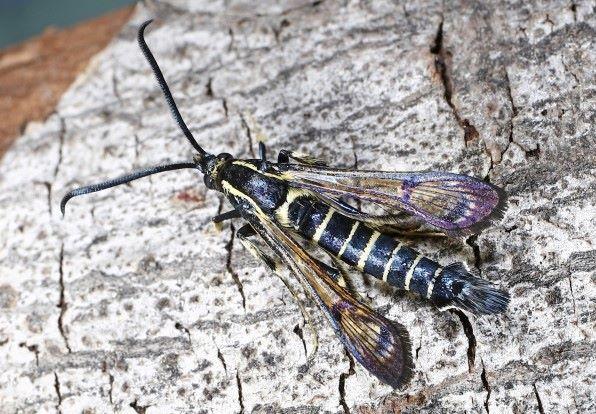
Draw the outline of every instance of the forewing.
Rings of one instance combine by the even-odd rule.
[[[279,255],[293,272],[307,285],[342,342],[349,351],[365,368],[384,382],[394,387],[398,387],[408,382],[412,371],[411,346],[408,334],[404,327],[383,317],[365,305],[359,302],[334,280],[336,275],[330,273],[330,266],[324,265],[312,257],[290,236],[272,220],[260,215],[258,219],[254,217],[249,218],[250,223],[272,249]]]
[[[343,212],[356,218],[381,224],[390,224],[393,217],[393,212],[404,211],[420,218],[427,223],[452,235],[475,233],[488,226],[491,220],[502,217],[506,201],[504,190],[491,184],[470,176],[440,172],[394,172],[350,170],[292,164],[280,164],[278,167],[286,179],[290,180],[293,186],[308,189],[330,201]],[[376,216],[360,213],[360,215],[336,205],[340,197],[349,197],[383,207],[389,213]]]

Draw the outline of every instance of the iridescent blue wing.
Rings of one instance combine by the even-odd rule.
[[[272,219],[261,213],[245,217],[264,240],[280,257],[310,291],[344,345],[354,358],[370,372],[384,382],[394,387],[403,386],[411,378],[412,369],[411,346],[408,333],[403,326],[387,319],[360,302],[335,281],[336,275],[331,272],[332,268],[316,260],[276,223]]]
[[[450,235],[462,235],[476,233],[489,225],[491,221],[502,218],[506,203],[506,196],[503,190],[494,185],[470,176],[443,172],[393,172],[349,170],[299,164],[279,164],[275,166],[293,186],[310,190],[332,204],[345,214],[356,219],[379,225],[389,224],[398,217],[398,212],[405,212],[414,216]],[[375,215],[355,211],[339,201],[345,196],[383,207],[387,214]]]

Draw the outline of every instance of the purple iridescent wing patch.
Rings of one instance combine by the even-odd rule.
[[[393,213],[403,211],[417,217],[448,234],[454,235],[475,233],[488,226],[492,220],[501,218],[506,204],[506,197],[504,191],[498,187],[473,177],[458,174],[439,172],[407,172],[358,171],[292,164],[283,164],[278,166],[286,178],[290,179],[293,186],[308,189],[331,200],[346,196],[383,207],[388,211],[388,215],[354,217],[366,221],[367,219],[390,222]]]

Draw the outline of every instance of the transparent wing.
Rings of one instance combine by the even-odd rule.
[[[496,186],[470,176],[440,172],[392,172],[348,170],[298,164],[280,164],[276,166],[285,179],[290,180],[292,186],[308,189],[332,204],[345,214],[354,218],[379,225],[390,224],[397,220],[399,210],[404,211],[451,235],[471,234],[479,231],[489,225],[491,221],[502,217],[506,203],[506,196],[503,190]],[[388,214],[372,215],[345,208],[340,201],[340,197],[350,197],[365,203],[371,203],[387,210]]]
[[[257,216],[245,217],[270,247],[274,250],[311,291],[312,295],[318,303],[345,347],[365,368],[384,382],[394,387],[398,387],[406,383],[411,376],[412,369],[411,346],[408,334],[404,327],[383,317],[365,305],[359,302],[344,288],[335,281],[337,275],[332,272],[333,268],[316,260],[277,224],[268,217],[260,214]]]

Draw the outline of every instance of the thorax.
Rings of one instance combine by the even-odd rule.
[[[270,168],[262,172],[259,168],[261,160],[233,160],[222,167],[218,177],[222,191],[235,207],[239,206],[249,208],[257,208],[268,214],[273,214],[277,208],[285,202],[287,193],[287,185],[280,175]]]

